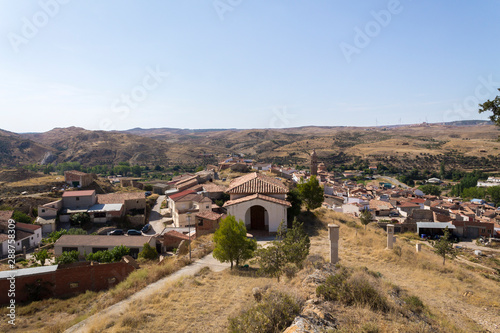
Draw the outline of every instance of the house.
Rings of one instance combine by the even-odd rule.
[[[109,221],[114,218],[120,216],[127,216],[127,218],[131,224],[136,225],[144,224],[146,220],[146,198],[142,192],[130,192],[126,193],[117,193],[101,194],[97,195],[97,203],[98,205],[91,207],[89,214],[98,222],[103,222],[103,220],[98,220],[105,218]],[[122,209],[117,205],[123,205]],[[121,213],[118,215],[119,210]]]
[[[165,195],[165,192],[170,188],[168,184],[158,183],[152,185],[153,189],[153,193],[160,195]]]
[[[397,208],[402,216],[407,216],[411,214],[412,210],[417,209],[421,209],[421,208],[420,204],[407,201],[404,201],[397,204]],[[422,207],[423,209],[423,204]]]
[[[42,233],[44,236],[56,231],[56,221],[58,213],[62,208],[62,200],[59,200],[38,206],[38,215],[35,221],[35,225],[40,225],[42,228]]]
[[[234,179],[226,192],[230,195],[230,200],[223,205],[227,210],[228,214],[235,216],[237,220],[243,220],[247,229],[252,230],[259,230],[266,231],[270,233],[277,233],[281,221],[287,221],[287,210],[291,205],[286,199],[286,195],[289,190],[282,182],[273,177],[270,177],[256,172]]]
[[[221,198],[226,190],[226,187],[214,184],[215,183],[208,183],[203,185],[204,195],[213,200],[217,200]]]
[[[490,223],[477,221],[456,221],[456,220],[451,222],[456,228],[456,232],[457,236],[462,237],[473,239],[479,238],[480,236],[485,237],[492,237],[494,234],[494,223]]]
[[[197,237],[207,234],[214,233],[217,229],[221,220],[225,217],[225,214],[221,214],[210,210],[205,210],[195,214],[196,222],[196,233]]]
[[[442,183],[441,179],[437,178],[431,178],[427,180],[427,183],[432,184],[440,184]]]
[[[15,222],[14,231],[15,229],[15,252],[21,252],[24,248],[29,249],[38,246],[42,240],[42,228],[38,225]],[[4,256],[8,254],[8,236],[10,227],[9,222],[12,217],[13,211],[0,211],[0,257]]]
[[[393,211],[394,207],[390,202],[378,200],[370,200],[369,204],[369,208],[375,215],[376,216],[389,216],[391,211],[392,209]]]
[[[270,171],[272,166],[271,163],[255,163],[252,167],[253,170],[262,171]]]
[[[90,185],[93,181],[93,175],[82,172],[80,171],[73,170],[69,171],[64,171],[65,182],[71,186],[74,187],[85,187]]]
[[[174,248],[178,248],[180,244],[183,240],[186,241],[193,240],[196,235],[194,237],[190,237],[189,234],[185,234],[176,230],[169,230],[163,234],[162,245],[162,250],[165,251],[173,250]]]
[[[212,203],[211,199],[203,196],[191,190],[187,190],[171,195],[167,199],[167,207],[170,209],[175,227],[185,227],[190,225],[195,226],[195,218],[194,214],[205,211],[211,211]]]
[[[83,191],[64,191],[62,198],[62,209],[60,212],[60,222],[69,222],[71,215],[78,213],[85,213],[92,206],[96,203],[96,195],[95,190],[87,190]]]
[[[423,234],[428,236],[431,235],[444,235],[444,231],[447,227],[453,234],[455,232],[456,228],[453,224],[444,222],[416,222],[417,226],[417,233],[419,236],[423,235]]]
[[[78,251],[83,258],[86,254],[98,252],[99,251],[111,250],[115,247],[123,245],[130,248],[130,256],[137,259],[138,253],[142,251],[144,244],[147,243],[154,248],[156,248],[156,238],[153,236],[126,236],[90,235],[62,235],[54,244],[54,252],[55,256],[60,256],[63,252]]]

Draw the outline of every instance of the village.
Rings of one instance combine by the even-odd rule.
[[[145,246],[155,250],[162,258],[185,253],[193,240],[216,231],[222,219],[229,215],[244,222],[249,237],[271,237],[276,234],[282,221],[290,221],[291,202],[287,200],[289,192],[298,185],[315,176],[323,190],[323,208],[359,218],[363,211],[370,211],[371,222],[386,231],[388,225],[394,226],[395,234],[413,233],[423,241],[440,239],[446,230],[451,231],[453,241],[474,240],[479,245],[488,245],[500,238],[500,210],[482,200],[473,199],[469,203],[457,198],[424,194],[421,190],[409,187],[390,177],[377,176],[376,167],[370,167],[376,175],[367,177],[368,183],[348,180],[354,174],[360,175],[358,171],[347,171],[340,175],[329,171],[313,151],[310,157],[310,168],[301,170],[261,163],[235,156],[228,157],[215,166],[208,165],[203,171],[178,175],[167,181],[158,181],[152,184],[131,177],[109,176],[103,180],[127,191],[123,192],[97,194],[95,189],[88,189],[98,176],[74,170],[64,172],[64,180],[67,186],[58,200],[37,207],[38,215],[33,224],[15,222],[15,246],[16,260],[31,268],[19,269],[16,274],[23,277],[22,284],[42,279],[56,280],[63,279],[67,283],[55,283],[50,295],[61,296],[83,292],[89,288],[97,290],[110,288],[119,283],[138,266],[135,261]],[[122,246],[129,248],[128,254],[122,261],[109,264],[117,266],[114,270],[104,269],[97,275],[88,272],[100,268],[85,260],[89,254],[111,250]],[[6,262],[12,262],[13,255],[8,236],[13,211],[0,211],[0,254]],[[71,251],[78,253],[77,263],[57,265],[57,258]],[[42,250],[49,249],[47,260],[37,260],[33,254]],[[18,289],[19,300],[29,300],[28,291]],[[491,176],[482,186],[496,185],[500,180]],[[46,240],[58,231],[60,236],[53,242]],[[427,183],[439,185],[441,180],[433,177]],[[1,302],[8,302],[7,295],[2,295]],[[80,230],[75,234],[67,234],[68,230]],[[0,283],[6,282],[6,271]],[[85,275],[91,281],[81,281]],[[67,280],[69,275],[76,281]]]

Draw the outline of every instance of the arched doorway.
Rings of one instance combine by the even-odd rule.
[[[256,230],[266,230],[265,218],[265,214],[266,210],[264,207],[256,205],[257,206],[252,206],[250,209],[250,213],[251,229]]]

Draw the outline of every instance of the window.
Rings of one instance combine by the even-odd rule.
[[[63,247],[62,250],[62,252],[65,252],[78,251],[78,248],[76,247]]]
[[[206,205],[206,209],[209,209],[209,205]]]
[[[42,209],[41,212],[44,213],[45,213],[45,209]]]
[[[33,236],[32,235],[31,240],[33,240]]]
[[[201,218],[198,222],[198,226],[203,226],[203,221]]]
[[[108,278],[108,283],[111,284],[115,283],[116,282],[116,278],[112,277],[114,278]]]
[[[74,282],[69,284],[70,286],[70,288],[78,288],[79,284],[78,282]]]
[[[81,199],[78,197],[76,197],[75,200],[78,201]]]
[[[94,214],[94,218],[104,218],[106,217],[106,213],[104,212],[97,212],[95,213]]]

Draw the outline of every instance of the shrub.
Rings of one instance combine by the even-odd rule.
[[[155,248],[151,247],[149,243],[145,243],[143,247],[143,249],[139,254],[139,258],[147,259],[152,260],[157,258],[158,256],[157,250]]]
[[[422,301],[416,296],[409,296],[403,299],[406,304],[406,307],[411,311],[418,314],[422,313],[424,309],[424,305]]]
[[[77,262],[79,258],[79,251],[73,250],[75,251],[64,252],[58,257],[56,259],[56,263],[59,264],[69,264],[75,262]]]
[[[359,305],[366,306],[375,311],[389,311],[389,306],[387,301],[370,282],[369,277],[366,273],[362,273],[353,275],[346,267],[340,267],[340,270],[335,274],[328,277],[325,282],[317,287],[316,292],[318,296],[321,296],[330,301],[337,301],[348,306],[355,305]]]
[[[280,292],[272,291],[263,296],[260,302],[251,308],[241,313],[237,316],[229,319],[229,331],[234,333],[238,332],[252,332],[275,333],[281,332],[292,323],[295,317],[299,314],[301,307],[300,301],[287,294]]]

